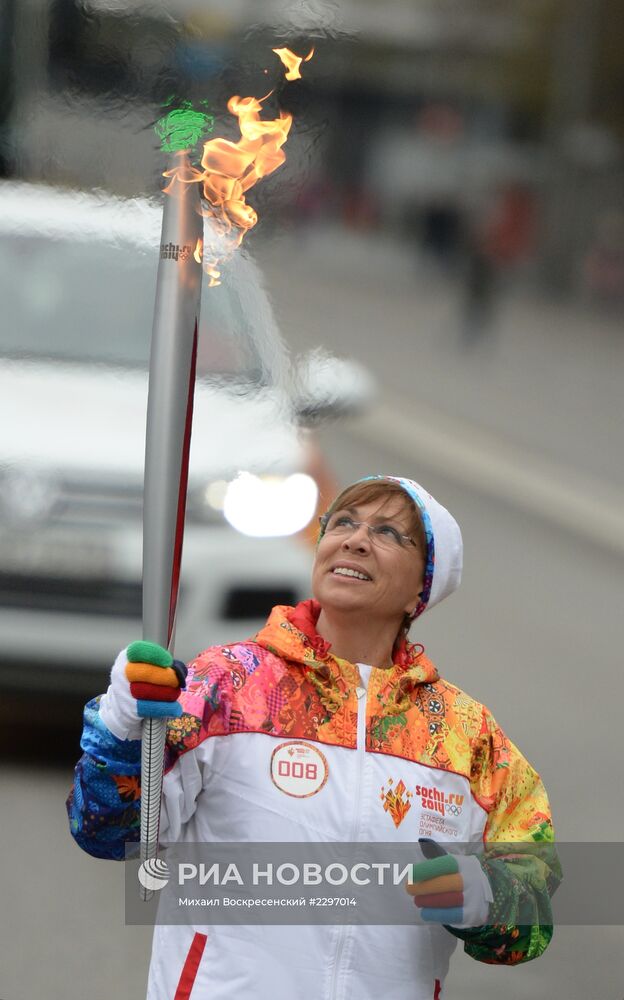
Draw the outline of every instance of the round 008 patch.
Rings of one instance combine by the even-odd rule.
[[[327,761],[323,753],[312,744],[298,741],[288,741],[277,746],[271,756],[271,779],[278,789],[288,795],[301,798],[312,796],[320,791],[326,783],[329,773]]]

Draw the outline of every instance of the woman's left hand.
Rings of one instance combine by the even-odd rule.
[[[412,881],[406,885],[407,892],[414,897],[414,904],[419,907],[421,920],[462,927],[476,927],[488,923],[489,905],[493,898],[489,881],[476,856],[443,855],[412,865]]]

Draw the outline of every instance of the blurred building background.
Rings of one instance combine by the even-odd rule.
[[[308,136],[264,196],[271,198],[273,223],[284,222],[275,212],[275,190],[279,190],[280,213],[316,223],[328,220],[353,229],[392,232],[460,276],[467,296],[467,325],[483,320],[499,280],[530,280],[553,292],[581,295],[609,306],[622,303],[624,266],[624,73],[621,54],[624,12],[616,0],[442,0],[291,5],[278,2],[195,3],[191,0],[155,4],[124,0],[2,0],[3,38],[0,170],[3,174],[74,186],[98,186],[128,195],[159,188],[151,124],[166,96],[208,99],[220,118],[229,86],[261,84],[261,60],[280,36],[295,50],[317,40],[318,52],[297,89],[284,94],[282,102],[297,112]]]

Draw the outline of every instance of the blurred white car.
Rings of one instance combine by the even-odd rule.
[[[117,649],[141,634],[142,487],[148,364],[161,219],[156,203],[7,182],[0,185],[0,358],[0,687],[97,692]],[[321,417],[351,412],[368,401],[373,387],[369,375],[351,362],[311,355],[291,367],[256,266],[244,251],[223,267],[223,286],[209,290],[204,282],[186,527],[175,653],[186,659],[207,646],[253,635],[274,603],[293,603],[309,594],[310,549],[301,536],[319,509],[319,452],[304,425]]]

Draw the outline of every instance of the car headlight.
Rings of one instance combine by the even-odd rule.
[[[265,475],[259,476],[243,471],[238,477],[227,485],[223,501],[223,513],[228,522],[241,533],[255,537],[288,536],[302,530],[311,520],[316,510],[318,490],[315,480],[306,474],[298,473],[286,477]]]

